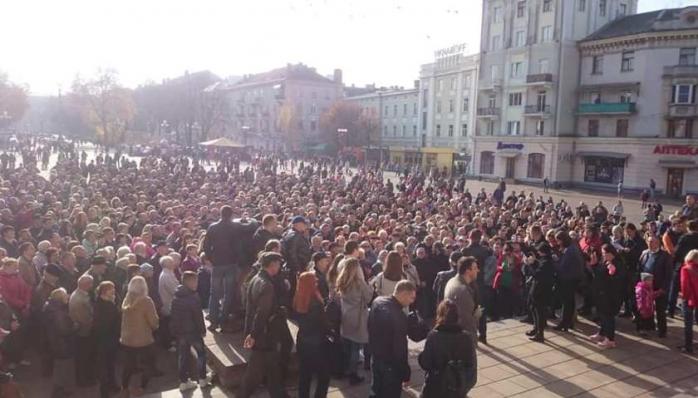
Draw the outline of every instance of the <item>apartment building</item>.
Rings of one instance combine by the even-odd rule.
[[[580,184],[599,187],[614,186],[621,180],[627,188],[648,188],[650,179],[654,179],[658,189],[672,196],[680,196],[688,192],[698,192],[698,106],[697,102],[698,80],[698,6],[679,9],[667,9],[629,16],[616,20],[579,42],[581,65],[575,128],[574,156],[570,158],[572,179]]]
[[[572,164],[573,140],[576,124],[576,109],[580,68],[577,42],[614,20],[637,12],[637,0],[483,0],[481,47],[476,116],[476,127],[473,145],[473,173],[484,176],[501,177],[536,183],[547,177],[553,182],[572,183]]]

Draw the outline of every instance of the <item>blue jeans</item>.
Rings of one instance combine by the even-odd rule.
[[[398,398],[401,396],[402,388],[402,380],[396,369],[379,360],[374,360],[372,368],[372,373],[371,392],[370,397],[381,398]]]
[[[203,338],[184,337],[184,338],[177,338],[178,364],[179,376],[180,382],[184,383],[189,379],[189,375],[191,354],[191,348],[195,349],[196,355],[198,378],[203,380],[206,376],[206,352],[204,346]]]
[[[697,309],[694,307],[689,307],[685,302],[683,306],[684,326],[684,337],[685,341],[684,346],[689,352],[693,352],[693,327],[695,319],[694,318],[695,313],[698,313]]]
[[[209,311],[210,321],[212,325],[220,325],[230,316],[233,306],[238,299],[235,289],[235,282],[237,274],[237,267],[234,265],[219,265],[213,267],[211,274],[211,290],[209,306]],[[223,301],[221,310],[221,300]]]

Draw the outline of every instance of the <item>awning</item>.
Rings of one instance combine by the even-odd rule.
[[[688,160],[659,160],[658,164],[662,167],[667,168],[683,168],[687,169],[698,168],[698,164],[696,161]]]
[[[630,154],[614,152],[600,151],[581,151],[576,153],[577,156],[585,158],[590,157],[610,158],[621,159],[626,159],[630,157]]]
[[[521,155],[521,152],[515,151],[500,151],[496,153],[497,156],[509,158],[513,158],[518,156]]]

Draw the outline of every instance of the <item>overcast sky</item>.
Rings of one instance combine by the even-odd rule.
[[[68,89],[76,73],[88,77],[101,67],[117,69],[122,84],[133,87],[150,80],[157,81],[189,71],[208,69],[221,76],[239,75],[260,72],[291,63],[301,62],[316,67],[320,73],[329,75],[335,67],[343,69],[345,82],[361,85],[374,82],[380,85],[409,85],[419,74],[419,65],[432,61],[434,50],[458,43],[468,43],[471,53],[477,52],[480,32],[481,0],[119,0],[2,0],[0,30],[0,70],[9,74],[11,80],[29,85],[32,94],[56,94],[59,88]],[[698,0],[640,0],[640,11],[697,4]]]

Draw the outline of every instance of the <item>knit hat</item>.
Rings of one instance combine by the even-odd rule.
[[[653,279],[653,274],[644,272],[639,276],[641,276],[641,280],[644,281],[651,279]]]

